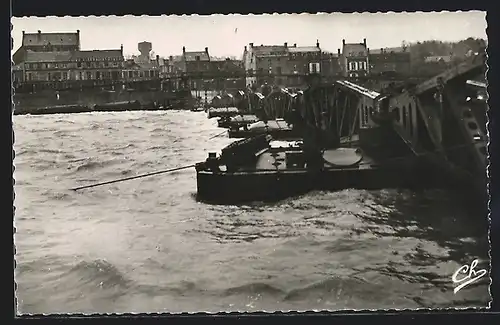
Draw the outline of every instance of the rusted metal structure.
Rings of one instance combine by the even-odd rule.
[[[268,119],[284,117],[291,108],[296,108],[307,122],[327,134],[340,138],[343,146],[358,145],[372,156],[385,163],[394,162],[394,166],[401,166],[420,164],[423,174],[431,175],[430,169],[441,175],[448,175],[450,180],[456,185],[473,187],[474,191],[486,192],[487,145],[485,84],[474,80],[484,79],[485,67],[485,56],[478,55],[430,79],[411,87],[378,92],[368,89],[348,80],[339,80],[328,84],[318,83],[305,90],[293,94],[284,90],[275,91],[262,100],[265,114]],[[471,86],[479,90],[476,100],[471,100],[470,91]]]

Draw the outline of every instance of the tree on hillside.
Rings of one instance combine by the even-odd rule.
[[[435,40],[431,40],[413,43],[403,42],[404,45],[408,44],[410,55],[413,74],[418,75],[434,75],[439,72],[446,69],[451,65],[463,60],[471,53],[481,53],[486,46],[486,41],[482,39],[469,37],[467,39],[456,42],[446,42]],[[436,56],[449,57],[439,62],[426,62],[426,58],[431,56]]]

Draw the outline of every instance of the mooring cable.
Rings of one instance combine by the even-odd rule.
[[[209,138],[209,140],[213,139],[222,135],[228,131],[226,130],[224,130],[224,131]]]
[[[105,185],[119,182],[124,181],[136,179],[146,177],[152,176],[165,173],[191,168],[196,166],[196,164],[192,164],[186,166],[178,167],[160,171],[158,171],[150,173],[138,175],[128,177],[104,182],[96,183],[79,187],[73,188],[70,190],[77,191],[83,189]]]

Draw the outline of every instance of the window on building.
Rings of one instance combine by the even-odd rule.
[[[27,80],[30,81],[32,80],[32,74],[31,73],[27,73],[26,76],[27,76]]]
[[[277,74],[280,75],[282,74],[282,67],[277,67],[276,70]]]
[[[310,63],[309,66],[309,72],[312,73],[318,73],[320,72],[320,68],[319,63]]]
[[[85,79],[89,80],[92,80],[92,73],[91,72],[87,72],[86,76],[87,74],[87,78]]]
[[[67,80],[67,76],[68,78],[67,73],[68,72],[62,72],[62,78],[63,80]]]
[[[197,56],[195,57],[196,61],[200,61],[200,56]]]
[[[79,72],[79,79],[81,80],[85,79],[84,78],[83,72]]]
[[[133,71],[128,71],[128,78],[133,78]]]

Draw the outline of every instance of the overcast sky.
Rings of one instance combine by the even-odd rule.
[[[474,11],[470,12],[417,13],[359,14],[307,14],[257,15],[167,16],[152,17],[144,16],[75,17],[13,18],[14,51],[21,45],[22,31],[31,32],[74,32],[79,28],[81,35],[81,49],[107,49],[118,48],[123,44],[125,54],[138,54],[137,43],[143,41],[152,42],[154,52],[162,56],[181,54],[183,45],[188,51],[202,50],[207,46],[212,56],[241,56],[244,46],[251,42],[258,44],[282,44],[286,42],[300,46],[315,45],[317,38],[323,50],[334,52],[340,47],[344,38],[349,42],[362,42],[363,38],[367,38],[368,48],[374,48],[400,46],[403,40],[411,42],[434,39],[446,41],[454,41],[472,37],[486,38],[486,12]]]

